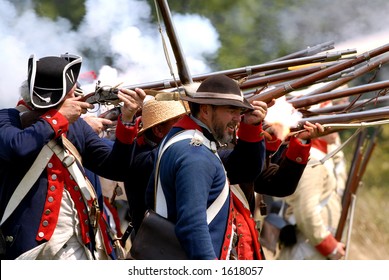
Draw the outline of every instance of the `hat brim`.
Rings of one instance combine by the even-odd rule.
[[[229,99],[211,98],[203,98],[205,97],[199,98],[195,98],[187,95],[179,97],[183,100],[199,104],[204,104],[220,106],[233,106],[250,110],[254,109],[250,103],[244,98],[243,97],[243,101]]]
[[[28,79],[30,94],[31,102],[35,108],[50,108],[55,106],[59,104],[64,98],[69,91],[73,88],[77,81],[79,73],[81,68],[82,58],[78,56],[74,56],[72,60],[66,59],[70,62],[62,69],[62,86],[59,88],[44,88],[35,86],[37,67],[37,61],[34,57],[34,55],[31,55],[28,62]],[[61,58],[65,59],[62,55]]]
[[[174,116],[173,116],[170,118],[169,118],[152,123],[145,127],[143,127],[138,131],[137,135],[140,136],[147,130],[157,125],[168,121],[184,115],[187,113],[182,113],[182,114]]]

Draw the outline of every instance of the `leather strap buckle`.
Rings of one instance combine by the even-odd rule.
[[[72,165],[75,161],[75,157],[73,155],[69,154],[70,155],[66,155],[63,159],[62,162],[65,167],[68,167]]]

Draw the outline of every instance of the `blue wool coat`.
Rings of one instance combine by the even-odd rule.
[[[160,164],[160,176],[164,194],[167,202],[168,218],[176,224],[175,231],[177,236],[190,259],[216,259],[221,257],[224,243],[230,208],[230,199],[226,200],[220,211],[208,226],[206,218],[206,210],[219,195],[225,185],[226,177],[224,172],[223,165],[213,152],[203,145],[198,146],[190,144],[191,139],[185,139],[170,146],[163,155]],[[254,141],[250,142],[239,139],[234,149],[221,150],[219,154],[222,159],[231,184],[253,181],[260,174],[265,158],[265,145],[261,137],[252,135]],[[215,141],[209,132],[199,126],[186,115],[182,120],[177,123],[165,138],[169,139],[178,132],[184,129],[196,129],[201,130],[209,140]],[[154,208],[154,171],[148,184],[147,195],[147,203],[150,208]],[[258,132],[258,128],[253,127],[252,132]]]
[[[67,124],[57,127],[42,118],[32,125],[24,129],[21,128],[19,113],[16,109],[2,109],[0,113],[0,216],[3,216],[5,208],[13,192],[30,167],[44,145],[65,131],[67,137],[75,146],[82,156],[84,166],[93,172],[107,178],[120,181],[124,179],[125,172],[128,168],[131,149],[131,145],[116,141],[112,148],[96,134],[84,120],[79,119],[68,127],[66,132]],[[48,176],[46,168],[16,209],[8,219],[1,227],[4,235],[8,237],[6,259],[13,259],[40,244],[36,239],[37,233],[41,219],[48,188]],[[58,115],[59,124],[64,120]]]

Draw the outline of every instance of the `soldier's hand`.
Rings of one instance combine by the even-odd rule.
[[[261,123],[264,119],[266,116],[268,107],[266,103],[261,101],[253,101],[252,104],[254,110],[249,111],[244,114],[243,117],[243,122],[248,124],[257,125]]]
[[[146,97],[146,93],[141,89],[137,88],[135,90],[131,90],[123,88],[118,92],[118,96],[119,98],[123,103],[123,107],[121,107],[122,119],[123,122],[132,122],[133,118],[139,109],[140,110],[142,107],[144,98]]]
[[[302,140],[306,140],[316,138],[322,136],[325,130],[325,129],[321,124],[317,123],[313,124],[307,121],[304,125],[304,130],[297,134],[296,137],[302,139]]]
[[[79,100],[83,97],[80,96],[76,97],[71,97],[64,100],[58,109],[59,112],[68,120],[69,124],[71,124],[75,122],[81,115],[86,113],[88,108],[89,109],[93,109],[94,107],[93,105],[86,102],[80,101]]]

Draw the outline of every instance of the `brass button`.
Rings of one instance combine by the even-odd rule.
[[[14,239],[13,236],[6,236],[6,238],[5,238],[7,242],[13,242]]]

